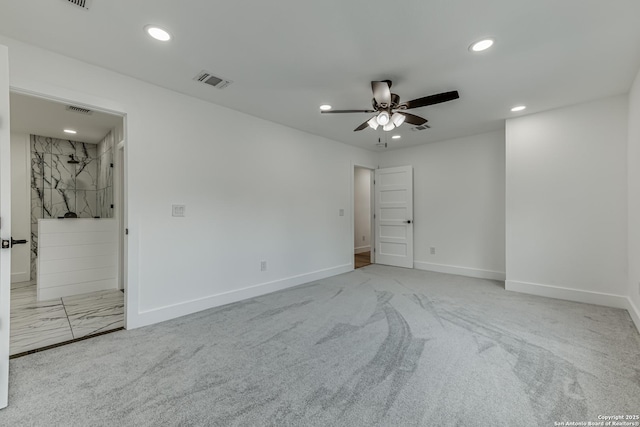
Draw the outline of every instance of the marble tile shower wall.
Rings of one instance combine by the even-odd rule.
[[[105,137],[97,146],[98,163],[97,190],[97,215],[103,218],[113,218],[113,162],[115,142],[115,136],[112,130]]]
[[[33,135],[30,136],[31,149],[31,243],[31,278],[36,279],[37,243],[38,239],[37,220],[43,218],[57,218],[62,217],[68,212],[75,212],[79,218],[88,218],[99,216],[99,211],[97,206],[98,198],[98,149],[96,145]],[[68,163],[72,155],[79,162],[76,164]]]

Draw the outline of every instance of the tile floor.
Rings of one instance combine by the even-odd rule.
[[[12,284],[11,295],[11,317],[10,354],[13,355],[75,339],[123,327],[124,323],[124,294],[118,290],[109,290],[38,302],[36,298],[36,285],[34,281]]]

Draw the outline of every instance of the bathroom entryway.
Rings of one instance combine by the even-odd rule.
[[[64,102],[58,102],[18,93],[11,93],[11,134],[12,232],[16,239],[26,240],[28,244],[14,246],[12,260],[9,355],[16,357],[124,328],[126,291],[123,253],[126,247],[121,235],[125,227],[123,203],[124,117]]]

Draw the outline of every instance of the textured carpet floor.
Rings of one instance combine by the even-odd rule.
[[[554,422],[597,421],[598,415],[633,414],[640,412],[640,337],[626,311],[506,292],[500,282],[372,265],[357,271],[141,329],[118,332],[10,361],[10,407],[0,412],[0,425],[7,426],[422,426],[553,426]]]

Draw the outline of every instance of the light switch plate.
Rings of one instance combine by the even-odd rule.
[[[339,216],[344,216],[344,209],[340,209],[339,212]]]
[[[185,213],[186,207],[185,205],[172,205],[172,216],[175,217],[185,217]]]

